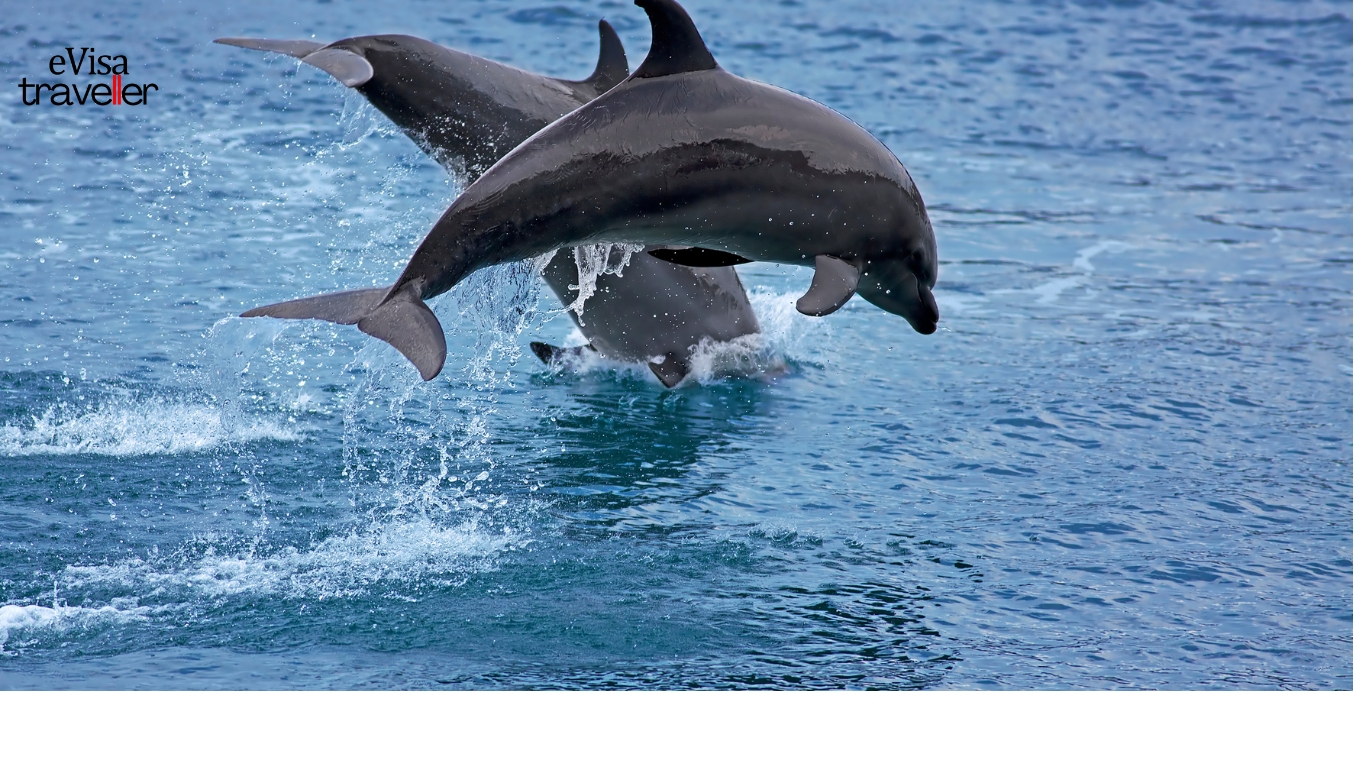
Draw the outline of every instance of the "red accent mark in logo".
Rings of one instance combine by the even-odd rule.
[[[122,91],[121,75],[116,74],[112,76],[113,96],[113,104],[118,105],[122,104],[121,89]]]

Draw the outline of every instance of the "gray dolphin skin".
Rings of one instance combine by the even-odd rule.
[[[625,52],[613,28],[605,21],[599,23],[600,55],[594,72],[582,82],[549,78],[404,35],[374,35],[349,38],[325,45],[312,41],[221,37],[217,43],[290,55],[323,70],[362,95],[453,174],[478,176],[532,134],[623,81],[629,73]],[[531,347],[545,363],[567,360],[590,349],[611,358],[628,362],[646,362],[666,387],[672,387],[687,376],[689,350],[705,338],[722,342],[761,331],[744,289],[733,268],[689,268],[636,251],[620,275],[604,274],[598,278],[598,289],[574,319],[590,342],[589,347],[565,350],[535,341]],[[252,310],[244,315],[323,319],[338,322],[357,322],[351,303],[377,303],[387,289],[346,293],[350,303],[341,303],[335,298],[306,299]],[[579,278],[572,251],[562,247],[541,274],[563,304],[573,303]]]
[[[584,81],[559,80],[532,73],[407,35],[373,35],[348,38],[326,45],[312,41],[241,38],[218,38],[215,43],[291,55],[326,72],[362,95],[426,151],[453,172],[477,176],[535,132],[613,87],[629,75],[624,48],[612,27],[604,21],[599,23],[600,51],[596,70]]]
[[[796,305],[801,313],[820,316],[835,311],[857,292],[874,305],[905,318],[918,333],[933,333],[940,316],[932,293],[938,266],[935,238],[923,201],[909,174],[893,153],[849,119],[804,97],[729,74],[717,65],[686,12],[674,0],[635,0],[649,15],[653,37],[649,55],[628,80],[536,133],[496,163],[455,200],[421,244],[393,286],[380,292],[351,292],[305,300],[327,305],[331,317],[396,346],[428,380],[439,372],[447,352],[443,330],[423,300],[443,294],[476,270],[582,244],[609,242],[669,243],[650,252],[662,258],[697,267],[763,261],[814,266],[812,286]]]

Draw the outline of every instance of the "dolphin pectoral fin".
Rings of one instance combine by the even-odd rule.
[[[818,317],[830,314],[838,309],[852,297],[858,284],[860,272],[859,267],[837,258],[826,255],[817,255],[815,259],[815,272],[810,288],[796,303],[797,310],[802,314]]]
[[[375,75],[371,63],[362,56],[351,51],[339,48],[322,48],[301,58],[304,62],[323,70],[348,87],[355,88],[369,81]]]
[[[649,254],[664,261],[690,267],[723,267],[751,263],[750,259],[718,250],[691,247],[687,248],[664,246],[653,246],[646,249]]]
[[[541,360],[543,364],[551,365],[564,350],[558,347],[538,341],[532,341],[529,346],[535,355]]]
[[[661,359],[657,358],[648,361],[649,368],[657,377],[665,388],[673,388],[687,376],[690,370],[686,361],[682,359],[673,352],[666,352]]]
[[[530,342],[530,347],[534,354],[547,366],[562,366],[568,363],[582,358],[589,352],[594,351],[592,344],[568,348],[563,348],[537,341]]]
[[[707,48],[690,17],[675,0],[635,0],[635,4],[644,9],[650,19],[652,38],[650,50],[646,58],[632,76],[636,78],[658,77],[687,72],[714,69],[719,66]]]
[[[382,303],[359,321],[358,327],[362,332],[385,341],[394,347],[416,366],[424,381],[429,381],[437,375],[443,367],[447,351],[445,335],[440,323],[430,309],[419,297],[416,286],[410,284],[394,292]]]
[[[304,40],[280,40],[245,38],[229,38],[215,38],[214,43],[229,45],[249,49],[268,51],[287,55],[301,59],[323,48],[325,44]]]
[[[240,317],[272,317],[286,319],[318,319],[351,326],[378,306],[391,288],[381,288],[354,290],[303,298],[255,308],[243,313]]]

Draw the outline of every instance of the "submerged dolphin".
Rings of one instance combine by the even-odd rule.
[[[919,333],[933,333],[940,315],[931,292],[937,277],[937,251],[933,231],[919,192],[898,158],[866,131],[833,110],[787,91],[734,76],[719,68],[685,11],[674,0],[635,0],[650,17],[653,39],[648,57],[628,80],[537,133],[495,164],[456,199],[422,243],[394,285],[386,290],[330,294],[252,310],[248,315],[320,318],[351,325],[398,348],[428,380],[440,372],[446,353],[445,333],[423,300],[443,294],[479,268],[533,257],[563,247],[600,242],[671,243],[650,252],[684,264],[717,266],[754,260],[815,266],[811,288],[797,303],[798,311],[817,316],[834,312],[856,292],[875,305],[906,318]]]
[[[615,86],[629,75],[626,56],[617,34],[606,21],[599,22],[600,54],[595,71],[583,81],[559,80],[531,73],[409,36],[387,35],[353,37],[325,45],[313,41],[221,38],[216,43],[291,55],[323,70],[361,94],[452,173],[478,176],[533,133]],[[605,274],[598,278],[598,292],[585,302],[583,314],[575,318],[594,351],[626,362],[647,362],[667,388],[686,377],[689,349],[705,338],[723,342],[761,330],[738,276],[731,267],[693,269],[636,252],[620,275]],[[563,304],[573,303],[579,276],[572,252],[564,247],[550,261],[541,274]],[[291,314],[290,304],[247,313],[282,317],[320,317],[313,308],[293,306],[299,313]],[[581,353],[536,342],[531,347],[543,361]],[[388,290],[374,288],[372,305]]]

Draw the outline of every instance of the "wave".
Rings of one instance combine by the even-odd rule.
[[[210,406],[170,403],[155,399],[138,403],[109,404],[73,415],[69,406],[50,407],[40,416],[32,416],[30,426],[18,426],[8,423],[0,427],[0,455],[21,456],[92,454],[111,456],[161,455],[207,451],[225,446],[260,441],[296,441],[301,439],[300,431],[292,426],[265,419],[237,417]]]
[[[145,619],[150,609],[134,605],[128,600],[129,605],[113,605],[94,608],[61,606],[49,607],[38,605],[0,605],[0,653],[6,653],[5,647],[13,634],[23,638],[36,634],[66,633],[72,631],[97,629],[112,624]]]
[[[290,546],[263,553],[250,544],[223,553],[211,542],[200,545],[199,551],[150,559],[134,558],[110,565],[68,566],[63,574],[67,591],[106,586],[151,597],[178,596],[187,600],[223,598],[246,594],[315,599],[355,597],[373,594],[377,588],[419,585],[423,588],[460,586],[472,575],[493,570],[499,553],[529,546],[529,537],[510,530],[491,532],[470,521],[448,527],[424,516],[409,520],[386,520],[364,529],[334,535],[303,551]]]

